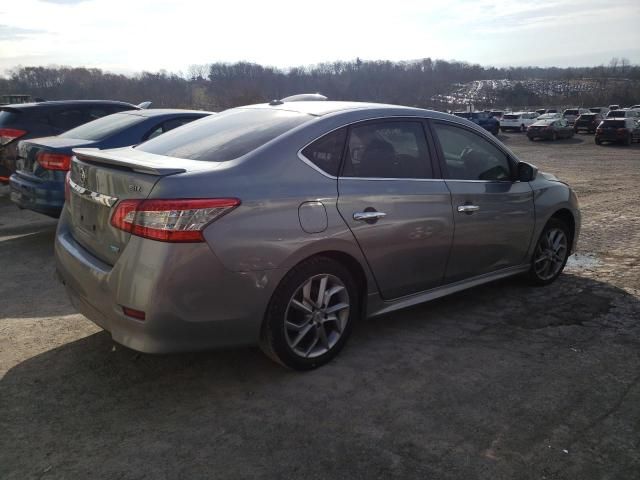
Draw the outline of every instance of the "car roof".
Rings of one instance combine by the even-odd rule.
[[[386,104],[363,102],[333,101],[300,101],[298,102],[285,102],[279,105],[259,104],[237,107],[244,109],[272,109],[286,111],[290,111],[317,116],[321,116],[333,113],[367,109],[384,110],[392,111],[397,115],[399,110],[415,115],[418,112],[427,112],[427,110],[418,108]]]
[[[140,110],[133,110],[117,112],[119,114],[127,114],[139,116],[148,118],[166,115],[210,115],[216,113],[214,112],[198,110],[178,109],[142,109]]]
[[[54,101],[48,101],[25,103],[2,105],[2,108],[22,109],[39,108],[51,106],[52,107],[58,106],[91,105],[117,105],[130,106],[136,109],[135,105],[126,102],[111,100],[56,100]]]

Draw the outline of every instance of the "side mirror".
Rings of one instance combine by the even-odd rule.
[[[528,182],[532,181],[536,178],[538,171],[537,167],[528,163],[524,162],[519,162],[517,166],[517,172],[518,180],[524,182]]]

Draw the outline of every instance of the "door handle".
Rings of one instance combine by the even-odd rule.
[[[470,214],[479,210],[481,208],[477,205],[467,204],[463,205],[459,205],[456,210],[461,213],[465,213]]]
[[[385,217],[387,213],[375,211],[365,211],[363,212],[357,212],[353,213],[353,219],[357,221],[374,222],[381,218]]]

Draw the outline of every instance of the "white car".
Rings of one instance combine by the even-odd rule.
[[[512,130],[518,130],[523,132],[538,119],[539,114],[535,112],[517,112],[513,113],[508,113],[504,114],[500,122],[501,131]]]
[[[624,108],[624,109],[613,110],[608,113],[606,118],[633,118],[635,119],[640,118],[640,111],[638,110]]]

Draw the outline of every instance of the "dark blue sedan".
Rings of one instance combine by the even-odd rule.
[[[73,148],[89,148],[108,149],[136,145],[172,129],[211,114],[211,112],[170,109],[152,109],[150,110],[132,110],[109,115],[74,128],[60,135],[21,141],[18,145],[16,171],[10,178],[11,200],[20,207],[55,217],[59,216],[64,203],[64,190],[65,176],[70,166]]]

